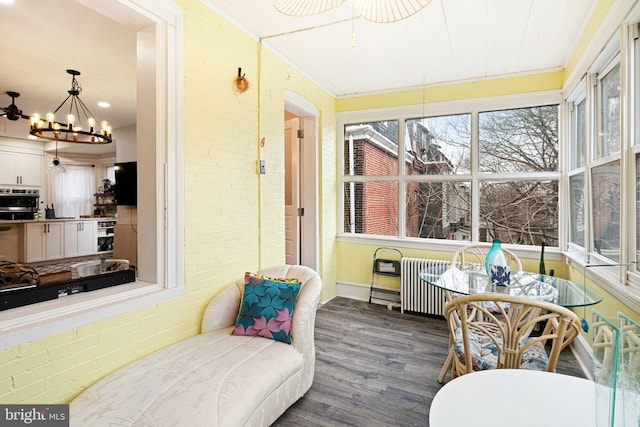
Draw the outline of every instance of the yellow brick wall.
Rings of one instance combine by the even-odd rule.
[[[284,90],[298,93],[314,104],[320,112],[319,170],[321,222],[321,245],[320,272],[325,282],[324,298],[335,293],[335,178],[335,99],[297,71],[220,17],[197,0],[178,1],[184,10],[185,52],[184,152],[185,162],[185,294],[180,297],[0,351],[0,403],[66,403],[91,384],[118,368],[167,345],[198,333],[203,312],[209,300],[223,287],[241,276],[246,271],[284,262],[284,171],[283,167],[284,115]],[[252,86],[243,94],[235,94],[231,86],[240,66]],[[267,160],[268,175],[259,176],[256,172],[256,162],[259,156]],[[264,148],[259,148],[259,138],[264,136],[267,142]]]

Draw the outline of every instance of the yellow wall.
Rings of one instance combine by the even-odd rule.
[[[335,220],[336,214],[335,99],[268,51],[261,51],[260,45],[196,0],[179,0],[184,10],[185,52],[184,104],[185,126],[185,294],[181,297],[0,351],[0,403],[66,403],[85,388],[112,371],[159,348],[198,333],[203,312],[209,300],[223,287],[240,277],[246,271],[284,262],[284,90],[298,93],[314,104],[320,112],[319,170],[321,223],[321,256],[320,271],[325,284],[323,299],[335,293]],[[252,85],[250,90],[242,94],[235,94],[231,87],[239,66]],[[256,162],[259,156],[267,160],[268,174],[260,176],[256,173]],[[259,137],[266,137],[265,148],[259,148]]]
[[[615,0],[600,0],[596,6],[589,20],[586,24],[583,31],[573,52],[565,65],[565,72],[563,78],[566,81],[575,69],[580,58],[584,53],[588,45],[596,33],[598,29],[602,24],[607,14],[613,5]]]
[[[423,88],[401,91],[337,99],[337,112],[380,108],[387,108],[408,105],[416,105],[424,102],[431,103],[517,94],[559,90],[563,83],[563,71],[555,71],[553,72],[539,73],[508,77],[497,79],[489,79],[445,85],[429,86]]]
[[[591,280],[587,280],[587,286],[603,295],[603,301],[593,306],[587,307],[586,310],[581,309],[573,309],[579,317],[584,318],[591,324],[592,322],[592,310],[595,310],[603,316],[612,319],[616,318],[618,312],[621,312],[636,322],[640,324],[640,314],[635,311],[621,302]],[[583,284],[584,280],[583,269],[569,267],[566,274],[566,278],[576,283]],[[590,336],[587,341],[590,342]],[[586,336],[590,335],[582,333]]]
[[[381,245],[347,242],[339,242],[337,251],[339,260],[348,260],[348,262],[339,262],[337,273],[338,281],[342,282],[369,285],[372,278],[372,266],[374,253]],[[405,257],[409,257],[450,260],[454,252],[449,251],[426,250],[411,248],[406,248],[392,244],[386,246],[400,250]],[[376,275],[375,280],[376,285],[399,288],[399,281],[395,278]],[[530,271],[538,271],[539,265],[539,259],[519,257],[523,265],[523,269]],[[562,261],[551,261],[547,259],[545,265],[548,272],[553,268],[558,276],[562,271]],[[378,258],[396,259],[397,253],[390,251],[379,251]]]

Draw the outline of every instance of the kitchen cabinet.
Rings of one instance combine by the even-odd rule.
[[[11,152],[5,151],[0,151],[0,165],[3,165],[0,169],[0,184],[9,185],[41,186],[42,176],[42,161],[43,157],[38,155]]]
[[[96,245],[97,225],[97,221],[73,221],[64,223],[64,257],[71,257],[95,254],[97,249]]]
[[[26,240],[25,244],[26,248],[25,262],[36,262],[56,259],[60,259],[64,257],[64,222],[39,222],[37,223],[25,224]]]

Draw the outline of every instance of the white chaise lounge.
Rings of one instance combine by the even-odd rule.
[[[243,287],[242,281],[226,288],[209,304],[203,317],[201,334],[171,345],[138,360],[110,374],[83,392],[70,403],[70,425],[75,426],[219,426],[223,427],[246,426],[268,426],[309,389],[313,381],[315,360],[314,336],[315,314],[322,286],[321,280],[316,272],[307,267],[283,265],[264,269],[258,273],[273,277],[297,277],[302,283],[291,321],[291,345],[268,338],[230,335],[238,314]]]

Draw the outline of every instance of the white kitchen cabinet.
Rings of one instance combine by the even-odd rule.
[[[97,232],[97,221],[71,221],[64,224],[64,257],[70,257],[81,256],[93,254],[97,252],[96,238]]]
[[[64,222],[40,222],[36,223],[25,224],[26,230],[26,240],[25,244],[26,248],[25,262],[36,262],[63,258],[64,254]]]
[[[0,168],[0,184],[5,185],[10,185],[41,186],[42,178],[42,161],[43,157],[38,155],[11,152],[7,151],[0,151],[0,164],[3,168]]]

